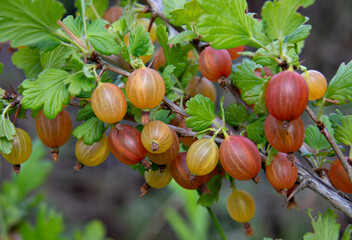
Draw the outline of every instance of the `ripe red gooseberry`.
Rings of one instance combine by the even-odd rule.
[[[199,57],[199,69],[203,76],[211,81],[218,81],[219,78],[224,77],[228,77],[231,72],[232,68],[232,60],[230,54],[225,50],[218,50],[208,46],[201,53]]]
[[[197,77],[193,77],[188,83],[186,89],[188,93],[191,97],[193,97],[198,94],[200,94],[204,96],[204,97],[208,97],[209,99],[215,103],[216,99],[216,91],[215,87],[212,82],[205,78],[204,77],[196,76]]]
[[[239,52],[243,52],[245,50],[245,46],[243,45],[241,46],[229,49],[226,49],[229,53],[231,57],[232,60],[236,59],[241,56],[239,53]]]
[[[339,159],[336,159],[331,165],[329,172],[329,176],[332,183],[337,189],[346,193],[352,194],[352,184],[349,179],[347,174],[341,163]]]
[[[265,97],[266,106],[270,114],[277,119],[283,121],[290,121],[296,119],[302,115],[306,108],[308,100],[308,89],[307,85],[305,81],[301,75],[293,71],[288,70],[279,73],[273,76],[269,82],[266,90]]]

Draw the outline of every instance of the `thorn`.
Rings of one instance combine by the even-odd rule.
[[[295,195],[296,194],[300,191],[307,187],[308,185],[308,180],[304,178],[303,179],[292,192],[287,198],[286,201],[286,203],[292,199]]]

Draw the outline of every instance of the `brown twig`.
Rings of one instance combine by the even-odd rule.
[[[82,40],[75,35],[60,19],[56,21],[58,22],[57,23],[68,36],[78,44],[84,49],[87,50],[87,49],[86,45],[82,42]]]
[[[247,110],[249,114],[253,112],[253,110],[247,103],[242,100],[240,93],[240,89],[239,89],[235,86],[233,86],[230,79],[226,78],[226,89],[228,89],[231,94],[235,97],[236,101],[243,105]]]
[[[345,157],[342,152],[337,145],[336,141],[334,139],[330,134],[324,123],[322,121],[318,121],[316,116],[314,112],[307,106],[306,109],[306,111],[316,124],[320,131],[327,140],[332,147],[343,166],[348,176],[351,183],[352,183],[352,168],[349,164],[347,159]]]

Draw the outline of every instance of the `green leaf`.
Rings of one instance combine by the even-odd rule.
[[[301,41],[306,39],[309,36],[311,28],[312,28],[311,25],[301,25],[293,32],[285,37],[285,42],[292,43],[297,43]]]
[[[76,120],[78,121],[87,120],[93,117],[95,117],[95,115],[92,108],[90,103],[88,104],[84,107],[80,109],[77,113],[77,115]]]
[[[138,24],[135,28],[133,32],[132,31],[129,37],[129,42],[128,49],[130,53],[134,56],[138,57],[143,56],[148,56],[152,54],[154,50],[154,47],[148,33],[142,24]]]
[[[74,35],[80,38],[84,35],[84,27],[83,25],[81,16],[79,16],[75,18],[71,15],[68,15],[63,21],[63,22],[66,26],[67,27],[71,30]],[[61,30],[63,34],[67,35],[66,34]]]
[[[342,125],[337,125],[335,129],[334,128],[335,132],[334,135],[336,139],[337,140],[343,144],[347,145],[352,146],[352,116],[350,115],[348,116],[343,116],[340,120],[340,124]]]
[[[22,69],[25,73],[27,79],[35,79],[43,69],[41,65],[40,57],[40,53],[38,49],[32,49],[28,47],[24,47],[26,48],[19,48],[12,56],[12,60],[13,64],[15,64],[17,68]]]
[[[156,31],[157,37],[160,44],[163,49],[165,57],[166,63],[166,65],[172,65],[176,67],[174,71],[174,72],[177,77],[179,76],[186,70],[188,62],[187,61],[187,55],[188,51],[192,48],[190,45],[182,46],[178,45],[170,47],[168,43],[168,34],[166,30],[166,27],[162,25],[158,25]]]
[[[82,138],[84,143],[91,146],[94,142],[98,142],[102,137],[105,131],[104,122],[103,122],[96,117],[92,117],[74,129],[72,135],[78,139],[78,140]]]
[[[265,142],[266,140],[264,129],[264,127],[265,117],[261,117],[252,123],[248,125],[246,129],[247,135],[248,138],[257,144]]]
[[[197,132],[201,131],[207,128],[211,125],[215,118],[215,105],[210,99],[205,97],[200,94],[197,95],[186,102],[186,108],[187,106],[186,113],[190,115],[192,115],[186,119],[186,126]]]
[[[11,153],[12,145],[11,141],[10,141],[5,137],[0,137],[0,152],[4,154],[9,154]]]
[[[72,50],[65,46],[62,45],[57,47],[54,50],[43,53],[41,57],[41,67],[42,65],[43,69],[50,68],[54,68],[59,69],[61,68],[66,64],[65,59],[66,55],[72,51]]]
[[[352,61],[350,61],[347,65],[344,63],[341,64],[337,72],[330,82],[327,91],[325,95],[325,98],[338,101],[338,104],[344,104],[348,102],[348,101],[352,101]]]
[[[68,91],[72,96],[77,96],[82,92],[91,92],[95,85],[95,77],[86,77],[86,75],[82,72],[76,72],[68,77],[65,81],[65,84],[69,84]]]
[[[337,114],[335,113],[331,113],[329,116],[329,120],[332,124],[332,128],[334,128],[335,129],[337,125],[341,125],[341,119],[343,116],[343,115],[340,110],[336,109],[335,112],[336,110]]]
[[[247,120],[249,116],[248,113],[248,112],[244,106],[237,103],[231,103],[230,105],[225,108],[225,118],[227,123],[233,126],[238,126]]]
[[[108,31],[105,27],[105,25],[109,23],[108,22],[102,19],[97,19],[92,21],[89,25],[87,29],[87,38],[92,45],[95,50],[102,54],[107,55],[117,54],[121,51],[118,45],[114,39],[114,35]]]
[[[165,84],[165,92],[169,92],[170,90],[174,85],[174,81],[172,81],[173,73],[175,66],[171,65],[169,65],[165,67],[161,75],[164,80]]]
[[[175,113],[171,114],[170,115],[170,110],[160,110],[155,113],[155,119],[163,122],[168,124],[168,122],[169,124],[171,119],[174,119],[175,115]]]
[[[262,18],[264,25],[264,29],[268,36],[273,40],[279,39],[283,40],[283,38],[293,32],[306,21],[305,17],[299,13],[296,12],[298,8],[301,4],[301,0],[282,0],[278,1],[267,1],[264,5],[262,9]]]
[[[312,148],[317,150],[318,151],[324,149],[329,149],[331,146],[324,136],[321,133],[318,128],[318,127],[310,125],[306,128],[305,133],[305,143]],[[322,120],[326,126],[329,132],[332,136],[334,135],[334,131],[331,126],[331,124],[327,116],[323,115]]]
[[[163,0],[162,2],[164,7],[163,10],[164,15],[168,18],[170,18],[170,12],[177,9],[182,9],[187,1],[188,0]]]
[[[0,63],[0,75],[2,73],[3,69],[3,65],[4,64]]]
[[[20,226],[19,230],[24,240],[63,240],[60,237],[64,229],[63,216],[59,213],[52,209],[48,209],[44,204],[39,209],[37,215],[36,225],[32,226],[26,222]]]
[[[268,153],[268,155],[266,159],[265,166],[269,166],[270,165],[272,161],[274,156],[278,154],[278,152],[275,148],[271,147]]]
[[[76,232],[74,236],[74,240],[103,240],[105,239],[106,231],[102,222],[98,220],[93,220],[85,226],[83,233],[77,232]]]
[[[64,83],[65,79],[69,78],[69,73],[63,70],[55,69],[48,68],[39,74],[38,79],[34,81],[25,80],[22,84],[24,89],[23,93],[22,106],[26,109],[38,110],[38,109],[42,108],[45,115],[50,119],[52,119],[56,117],[58,113],[60,113],[64,104],[68,104],[70,100],[70,96],[67,87]]]
[[[219,192],[221,188],[222,180],[222,178],[220,174],[216,174],[218,175],[213,176],[209,182],[207,183],[207,187],[210,191],[210,193],[209,194],[203,193],[200,196],[197,202],[199,204],[204,207],[210,207],[215,202],[213,201],[218,201],[219,197]]]
[[[244,0],[239,0],[235,1],[231,0],[215,0],[211,1],[205,0],[199,0],[199,4],[207,12],[200,17],[197,25],[197,29],[202,38],[202,40],[210,43],[214,48],[221,49],[225,49],[232,48],[244,45],[256,47],[264,46],[270,43],[270,40],[265,35],[262,30],[262,25],[253,16],[253,14],[246,14],[247,10],[247,2]]]
[[[198,0],[192,0],[185,3],[184,8],[174,10],[169,13],[171,18],[170,17],[170,22],[175,25],[180,26],[189,24],[194,26],[201,15],[204,14],[204,10],[199,6]]]
[[[188,44],[188,42],[196,38],[197,38],[198,35],[191,31],[187,30],[185,31],[184,31],[171,38],[168,42],[168,44],[173,44],[171,45],[179,44],[183,45]]]
[[[328,209],[324,215],[323,217],[319,211],[318,213],[318,217],[317,219],[313,217],[312,218],[311,212],[313,211],[311,208],[307,210],[308,215],[312,222],[312,226],[314,230],[314,233],[309,232],[304,235],[303,238],[305,240],[338,240],[339,236],[340,224],[337,223],[336,218],[337,220],[337,215],[335,215],[334,211],[330,209]]]
[[[352,226],[350,223],[346,228],[342,238],[341,240],[350,240],[351,238],[352,230]]]
[[[58,1],[46,0],[1,0],[0,16],[4,17],[0,21],[0,42],[11,40],[10,42],[12,47],[26,46],[48,38],[52,38],[53,33],[55,33],[58,27],[56,22],[61,18],[65,10],[62,4]]]
[[[3,115],[1,115],[0,118],[0,137],[5,137],[7,140],[12,141],[16,133],[15,127],[13,123],[7,118]]]

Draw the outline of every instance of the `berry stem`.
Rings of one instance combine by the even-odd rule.
[[[213,212],[211,208],[210,207],[206,207],[207,210],[213,222],[213,223],[217,230],[222,240],[227,240],[227,238],[223,230],[219,221],[216,216]]]

